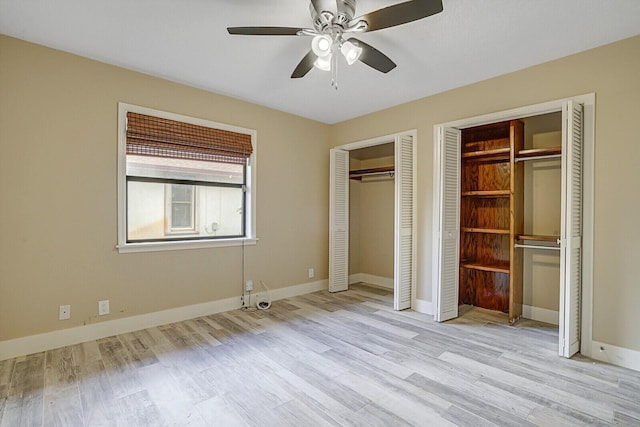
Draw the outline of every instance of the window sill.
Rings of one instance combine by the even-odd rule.
[[[258,238],[230,238],[228,239],[204,240],[172,242],[154,242],[132,243],[119,244],[115,246],[119,253],[153,252],[158,251],[182,250],[227,247],[239,246],[256,245]]]

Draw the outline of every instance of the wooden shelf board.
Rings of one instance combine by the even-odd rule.
[[[509,230],[499,229],[480,228],[470,227],[462,227],[461,230],[462,232],[477,233],[498,234],[504,234],[508,235],[510,232]]]
[[[556,243],[560,236],[538,235],[517,235],[516,238],[518,240],[541,241],[542,242],[551,242]]]
[[[485,190],[483,191],[465,191],[461,193],[462,196],[469,197],[510,197],[510,190]]]
[[[477,270],[484,271],[501,273],[508,274],[510,273],[509,265],[507,261],[507,263],[499,263],[493,264],[474,262],[464,262],[459,265],[464,268]]]
[[[485,150],[468,152],[462,152],[462,159],[470,159],[493,158],[500,158],[509,159],[510,151],[510,147],[501,148]]]

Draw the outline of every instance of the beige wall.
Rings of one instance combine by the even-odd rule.
[[[640,180],[640,145],[637,128],[639,110],[636,103],[640,95],[640,37],[634,37],[620,42],[436,95],[335,125],[331,128],[332,140],[337,145],[376,137],[414,128],[418,130],[418,272],[417,297],[431,302],[433,128],[436,124],[592,92],[596,93],[595,190],[594,281],[593,340],[640,351],[636,325],[640,322],[640,311],[636,308],[640,297],[640,286],[636,266],[640,257],[640,229],[635,222],[640,208],[637,185]]]
[[[114,249],[117,239],[116,181],[117,135],[117,106],[120,101],[257,130],[257,221],[258,245],[246,247],[246,279],[263,280],[273,289],[328,278],[328,126],[298,117],[6,37],[0,35],[0,199],[0,341],[96,322],[237,296],[242,292],[242,252],[241,247],[144,253],[120,254]],[[97,300],[110,299],[112,315],[97,319]],[[71,304],[71,320],[58,321],[58,305]],[[307,279],[307,268],[315,267],[316,278]]]

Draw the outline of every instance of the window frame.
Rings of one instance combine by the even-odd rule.
[[[118,163],[117,167],[118,179],[117,195],[118,203],[118,242],[115,246],[120,253],[161,251],[170,250],[195,249],[251,245],[257,243],[256,230],[256,185],[257,131],[202,119],[125,103],[119,101],[118,106]],[[128,111],[177,121],[250,135],[253,148],[253,152],[249,158],[245,170],[245,207],[244,236],[224,238],[199,239],[135,242],[127,242],[127,187],[126,164],[126,119]]]

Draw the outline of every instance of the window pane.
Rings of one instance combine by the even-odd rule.
[[[172,206],[172,213],[171,220],[173,229],[180,228],[186,228],[190,229],[193,228],[192,221],[191,208],[191,204],[183,203],[174,203]]]
[[[127,185],[128,202],[127,207],[127,241],[166,240],[183,240],[220,237],[235,237],[244,235],[243,219],[244,193],[242,188],[157,183],[129,181]],[[172,186],[170,203],[166,203],[166,186]],[[195,201],[195,212],[191,211]],[[190,230],[175,230],[181,228]],[[181,231],[178,235],[174,231]]]
[[[175,184],[170,185],[171,201],[171,231],[177,231],[174,229],[189,229],[193,230],[194,228],[193,206],[194,198],[193,199],[194,186],[191,185]]]
[[[204,235],[211,236],[240,236],[244,234],[243,225],[243,206],[244,194],[241,188],[216,187],[200,186],[198,190],[198,212],[201,230]]]
[[[171,192],[172,198],[173,203],[179,202],[192,203],[193,185],[172,184]]]
[[[128,241],[155,239],[163,239],[165,235],[165,185],[160,183],[135,182],[129,181],[127,187],[127,237]]]

